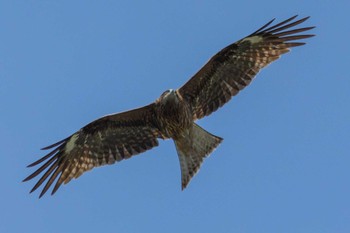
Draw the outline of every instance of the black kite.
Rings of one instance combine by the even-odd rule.
[[[165,139],[173,139],[179,156],[182,178],[182,190],[186,187],[191,179],[199,169],[203,159],[211,153],[220,143],[223,139],[209,133],[196,124],[195,121],[209,115],[227,102],[241,90],[247,86],[261,69],[277,59],[283,54],[288,52],[291,47],[301,46],[306,43],[294,41],[311,37],[314,35],[300,35],[299,33],[310,30],[315,27],[307,27],[289,30],[290,28],[306,21],[309,17],[294,21],[297,15],[271,27],[272,20],[250,35],[226,47],[219,52],[184,85],[176,90],[167,90],[153,103],[143,107],[129,111],[105,116],[90,123],[65,139],[43,149],[53,149],[50,153],[28,166],[31,167],[46,162],[23,181],[27,181],[46,171],[33,188],[31,192],[37,189],[44,181],[48,179],[40,195],[41,198],[57,178],[52,194],[56,192],[62,183],[68,183],[72,178],[77,178],[85,172],[95,167],[113,163],[126,159],[150,149],[158,145],[158,138]]]

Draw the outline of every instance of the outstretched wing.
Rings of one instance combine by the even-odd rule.
[[[32,192],[38,188],[47,178],[49,178],[42,191],[40,197],[44,194],[56,179],[58,177],[57,181],[51,194],[55,193],[62,183],[68,183],[72,178],[77,178],[85,172],[93,168],[107,164],[111,164],[148,150],[158,145],[158,138],[164,138],[154,121],[154,104],[152,104],[141,108],[117,114],[105,116],[90,123],[69,137],[48,147],[43,148],[44,150],[55,148],[48,154],[42,158],[27,167],[31,167],[46,161],[42,166],[24,180],[27,181],[35,177],[47,169],[31,191]]]
[[[193,120],[199,119],[210,114],[226,103],[241,90],[247,86],[261,69],[280,57],[283,54],[289,51],[289,48],[306,44],[301,42],[293,42],[297,40],[311,37],[314,35],[302,35],[297,34],[311,29],[315,27],[308,27],[290,30],[287,29],[302,23],[310,17],[307,17],[296,21],[292,21],[298,16],[294,16],[282,22],[270,27],[267,27],[275,20],[272,20],[258,30],[246,37],[230,45],[222,50],[210,59],[208,63],[203,67],[183,86],[179,90],[180,94],[191,104],[193,113]]]

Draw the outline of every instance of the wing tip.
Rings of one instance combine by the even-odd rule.
[[[45,147],[41,148],[41,150],[46,150],[51,149],[60,145],[68,141],[68,139],[69,139],[74,135],[72,135],[55,143]]]
[[[44,190],[40,193],[39,198],[40,200],[45,193],[46,191],[46,189],[44,193]]]
[[[28,168],[32,167],[36,165],[36,162],[34,162],[26,166]]]
[[[309,19],[312,16],[307,16],[303,18],[293,21],[294,20],[300,15],[297,14],[287,19],[269,27],[270,28],[265,28],[273,22],[271,21],[267,24],[266,24],[261,28],[252,34],[252,35],[261,33],[264,34],[272,34],[289,28],[300,24]],[[309,29],[305,28],[305,30],[309,30],[315,27],[309,27]]]

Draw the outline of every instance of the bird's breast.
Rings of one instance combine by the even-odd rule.
[[[183,132],[192,127],[193,122],[192,113],[190,107],[188,103],[184,101],[180,101],[178,102],[168,102],[158,107],[158,113],[157,115],[159,123],[162,132],[169,137],[173,138],[177,138],[178,136],[183,134]]]

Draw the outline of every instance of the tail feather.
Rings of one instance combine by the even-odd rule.
[[[175,140],[175,144],[179,158],[181,170],[182,182],[182,190],[186,188],[191,179],[198,171],[202,163],[204,158],[206,157],[220,144],[223,139],[209,133],[196,124],[193,124],[193,128],[189,130],[189,134]]]

